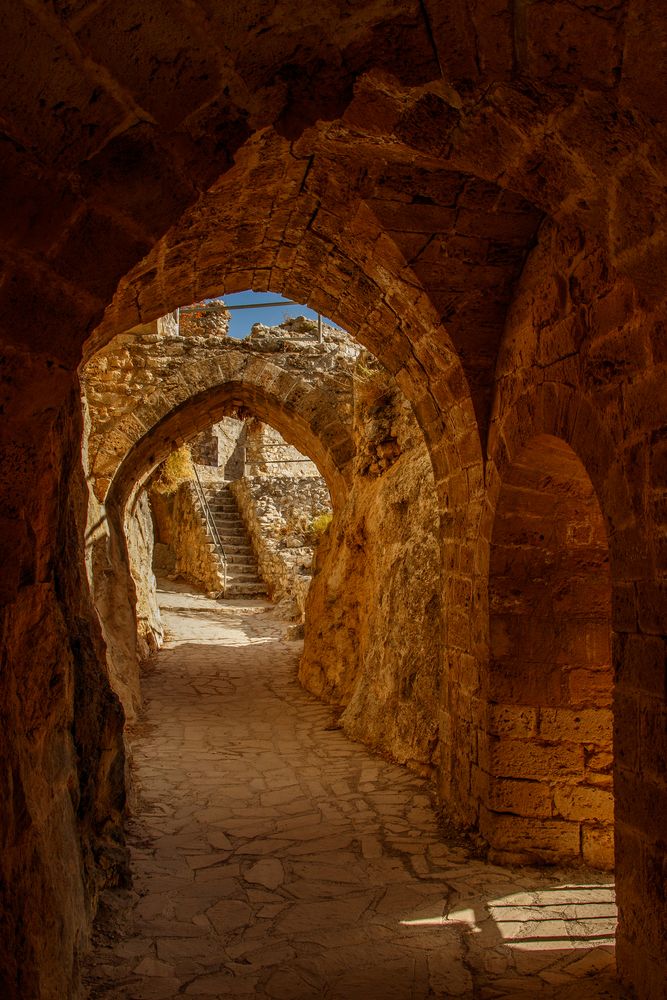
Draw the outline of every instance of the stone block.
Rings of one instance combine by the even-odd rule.
[[[614,834],[612,826],[604,827],[583,823],[581,830],[581,843],[582,855],[584,862],[597,869],[614,871]]]
[[[536,741],[509,739],[499,740],[491,738],[483,747],[480,757],[481,766],[491,774],[497,776],[534,780],[557,780],[566,776],[582,776],[584,768],[584,756],[583,747],[575,743],[566,743],[558,746]]]
[[[654,582],[642,581],[636,584],[638,617],[639,626],[642,631],[651,634],[663,635],[667,633],[667,582],[661,580]]]
[[[576,786],[562,786],[555,789],[553,795],[555,812],[565,819],[579,821],[587,820],[612,825],[614,812],[614,801],[612,792],[584,785]]]
[[[495,736],[507,736],[515,738],[527,738],[536,735],[538,726],[537,719],[537,709],[530,706],[520,705],[516,706],[510,705],[499,705],[493,704],[488,707],[487,720],[487,728],[489,733]]]
[[[609,746],[612,738],[612,712],[608,709],[587,709],[545,708],[540,712],[539,733],[541,738],[552,742],[566,741],[574,743],[596,744],[603,747]]]
[[[667,814],[667,784],[661,779],[651,780],[644,776],[620,768],[616,770],[614,786],[616,801],[616,815],[619,820],[641,832],[643,840],[655,847],[659,844],[664,844],[665,834],[665,818]]]
[[[640,745],[639,740],[639,707],[637,699],[633,694],[616,689],[614,703],[614,750],[617,768],[624,769],[630,772],[636,772],[639,768]]]
[[[528,818],[551,818],[554,814],[551,788],[547,782],[523,781],[504,778],[491,778],[489,782],[488,792],[484,800],[488,809],[496,812],[509,813]]]
[[[639,716],[639,734],[642,750],[642,769],[648,778],[659,781],[663,783],[667,782],[667,705],[663,700],[654,699],[644,704]]]
[[[626,687],[662,698],[667,698],[667,649],[663,637],[637,634],[621,636],[615,646],[615,661],[618,680]]]
[[[555,819],[551,820],[527,818],[497,814],[483,808],[480,811],[480,832],[495,850],[502,850],[514,852],[524,852],[528,858],[555,860],[571,860],[580,856],[580,833],[579,824]]]
[[[610,669],[597,670],[578,668],[567,672],[567,682],[571,704],[577,706],[594,706],[607,708],[611,706],[613,687],[613,677]]]
[[[630,583],[615,582],[612,589],[612,624],[615,631],[619,633],[635,632],[637,628],[636,598],[634,585]]]

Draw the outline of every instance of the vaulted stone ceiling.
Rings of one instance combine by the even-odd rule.
[[[397,271],[428,297],[442,323],[441,349],[459,354],[484,434],[498,344],[516,281],[543,215],[598,233],[616,266],[630,274],[647,297],[658,295],[651,262],[665,250],[663,238],[646,237],[664,215],[657,166],[665,151],[636,137],[645,117],[665,120],[664,84],[647,86],[641,45],[659,25],[648,1],[631,5],[491,2],[420,2],[308,5],[254,2],[239,8],[210,2],[151,5],[27,0],[16,7],[0,42],[5,54],[2,162],[5,277],[0,295],[3,340],[31,346],[69,366],[77,362],[81,345],[73,330],[92,332],[122,277],[148,253],[148,260],[123,282],[105,329],[113,333],[165,312],[166,308],[228,287],[278,288],[343,319],[345,303],[360,311],[366,279],[386,300]],[[637,203],[637,233],[615,230],[616,212]],[[37,280],[42,291],[28,318],[23,305]],[[403,352],[396,342],[383,359],[398,370]],[[377,351],[371,332],[360,337]]]

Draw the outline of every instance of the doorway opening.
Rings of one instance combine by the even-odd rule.
[[[485,773],[487,793],[481,828],[497,859],[545,862],[583,862],[602,869],[613,869],[611,588],[606,530],[598,501],[584,465],[566,442],[548,434],[533,438],[518,455],[503,482],[496,511],[490,559],[490,664]]]

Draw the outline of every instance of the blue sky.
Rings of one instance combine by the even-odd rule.
[[[257,293],[252,291],[245,291],[224,296],[220,299],[227,305],[251,305],[257,302],[272,302],[276,301],[285,303],[269,308],[251,308],[231,311],[230,336],[237,339],[242,339],[248,335],[252,326],[259,321],[268,326],[279,325],[287,316],[292,317],[302,315],[317,320],[316,312],[304,305],[294,304],[274,293],[266,292]],[[324,322],[334,325],[331,321],[323,317]]]

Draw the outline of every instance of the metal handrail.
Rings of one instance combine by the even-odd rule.
[[[221,559],[223,568],[223,596],[225,595],[227,583],[227,556],[211,511],[195,464],[193,462],[193,467],[195,475],[194,483],[196,492],[204,514],[207,526],[212,537],[215,546]]]

